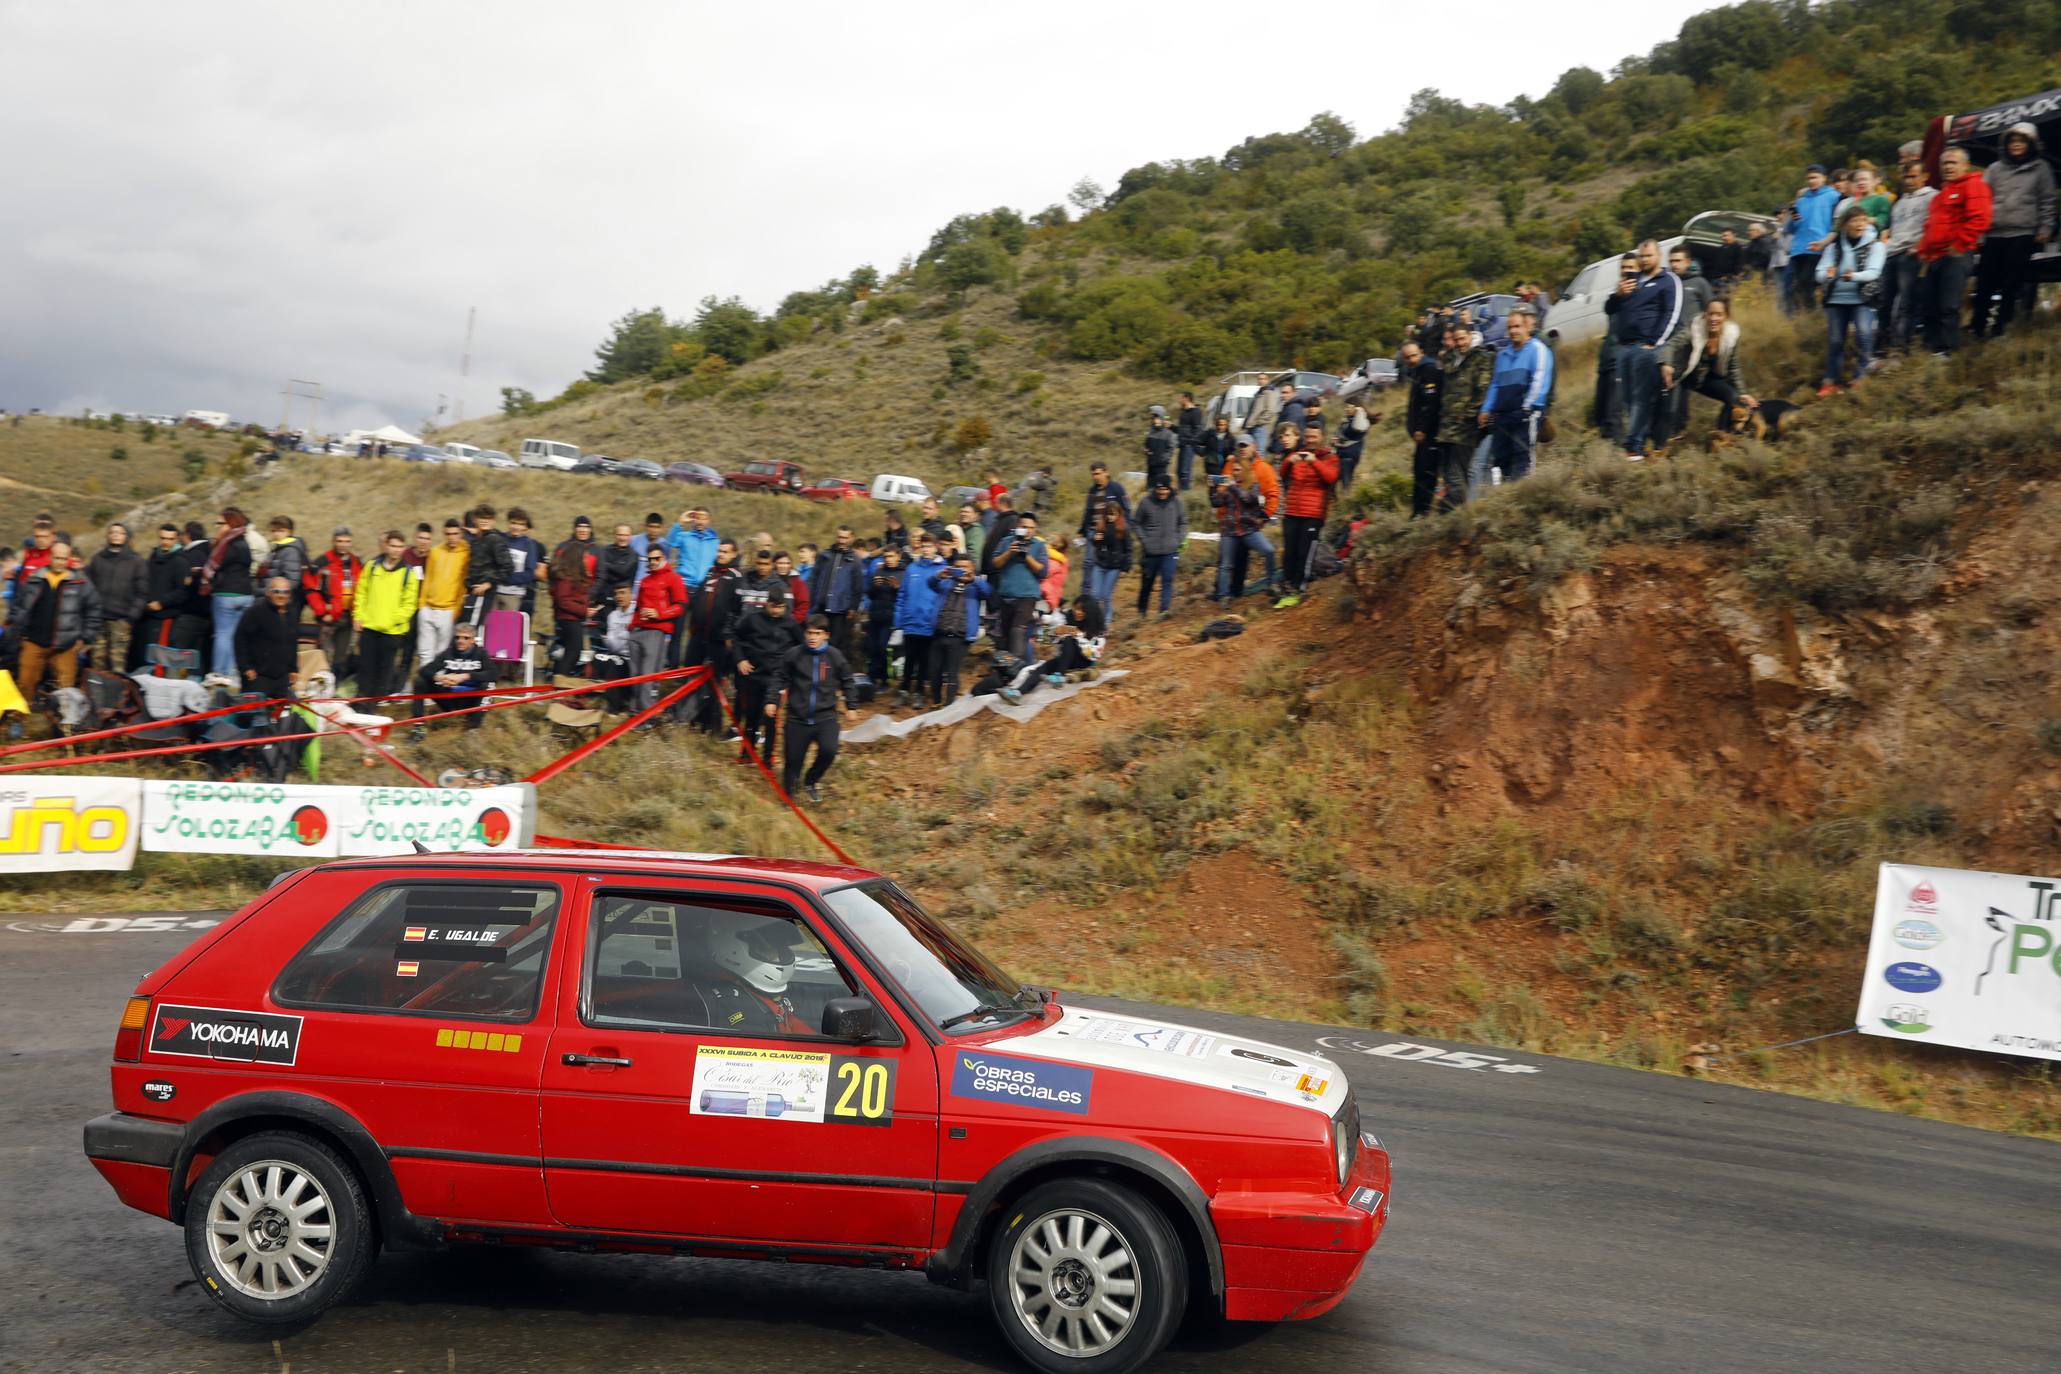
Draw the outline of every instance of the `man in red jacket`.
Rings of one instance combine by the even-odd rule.
[[[1948,148],[1940,157],[1942,185],[1932,201],[1925,228],[1916,250],[1924,283],[1925,315],[1924,332],[1928,347],[1939,357],[1949,356],[1959,344],[1963,298],[1974,256],[1992,221],[1991,189],[1983,177],[1973,173],[1967,152],[1958,146]]]
[[[302,581],[306,608],[315,620],[317,642],[326,657],[336,683],[350,675],[353,628],[353,610],[357,588],[364,567],[353,551],[353,536],[347,526],[337,526],[332,535],[332,548],[312,561],[303,572]]]
[[[1278,610],[1298,606],[1310,580],[1314,556],[1330,499],[1340,477],[1339,458],[1325,444],[1322,426],[1311,424],[1304,426],[1300,448],[1285,455],[1283,515],[1284,545],[1284,572],[1291,589],[1275,603]]]
[[[631,638],[631,672],[634,677],[665,670],[671,637],[689,597],[683,580],[673,568],[666,548],[654,546],[646,552],[646,574],[636,590]],[[636,700],[639,711],[655,703],[659,683],[647,682],[636,686]],[[645,721],[642,728],[650,728],[656,721]]]

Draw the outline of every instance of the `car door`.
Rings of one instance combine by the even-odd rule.
[[[802,899],[779,890],[719,882],[622,886],[593,879],[576,934],[576,973],[561,982],[558,1017],[544,1070],[541,1117],[547,1187],[556,1220],[578,1230],[652,1233],[801,1246],[918,1247],[927,1243],[933,1219],[938,1124],[937,1068],[925,1042],[900,1022],[889,1001],[859,975]],[[834,1041],[818,1033],[826,1003],[857,994],[877,1005],[877,1033],[866,1043]]]

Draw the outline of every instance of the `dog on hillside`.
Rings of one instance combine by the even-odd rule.
[[[1731,412],[1732,429],[1709,431],[1703,445],[1708,452],[1731,446],[1743,437],[1751,437],[1763,443],[1777,442],[1795,425],[1800,407],[1784,400],[1761,401],[1757,407],[1733,406]]]

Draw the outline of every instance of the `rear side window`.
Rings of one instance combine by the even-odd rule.
[[[400,883],[378,887],[362,896],[297,954],[276,981],[272,998],[281,1005],[332,1010],[459,1017],[525,1023],[535,1016],[559,904],[557,888],[492,884]]]

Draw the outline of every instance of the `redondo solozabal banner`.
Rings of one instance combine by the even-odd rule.
[[[416,841],[435,851],[526,848],[534,834],[535,795],[532,784],[468,789],[165,781],[111,778],[19,777],[0,787],[0,872],[68,871],[131,867],[136,851],[245,854],[298,860],[413,853]]]
[[[2061,1059],[2061,913],[2055,910],[2061,879],[1883,864],[1881,868],[1868,962],[1858,1013],[1858,1028],[1868,1034],[2049,1059]]]

